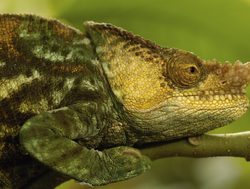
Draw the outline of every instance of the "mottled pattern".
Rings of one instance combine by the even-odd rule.
[[[90,71],[84,63],[90,62],[88,58],[91,54],[90,47],[85,46],[83,41],[85,37],[79,32],[63,25],[56,21],[47,21],[38,17],[28,16],[1,15],[0,20],[0,61],[5,63],[0,68],[0,108],[3,116],[1,116],[1,125],[7,125],[1,127],[1,135],[4,139],[6,133],[12,137],[8,130],[15,126],[21,126],[27,118],[44,111],[56,108],[71,102],[70,100],[65,98],[70,92],[80,84],[83,75]],[[15,131],[14,136],[19,132]]]
[[[93,77],[93,73],[99,74],[95,70],[96,65],[94,56],[88,39],[80,32],[62,24],[54,20],[46,20],[42,18],[34,16],[1,15],[0,18],[0,111],[0,147],[1,151],[0,156],[0,163],[11,162],[13,170],[20,165],[12,165],[20,163],[24,164],[26,160],[31,161],[20,152],[20,148],[18,140],[18,135],[20,128],[25,121],[32,116],[42,112],[62,107],[80,100],[88,99],[94,99],[100,97],[104,89],[103,82],[97,77]],[[7,174],[6,178],[7,177],[11,178],[18,175]],[[11,168],[3,168],[2,172]],[[41,168],[38,173],[44,170]]]
[[[109,24],[89,22],[85,23],[86,33],[84,34],[55,20],[51,20],[29,15],[0,15],[0,188],[20,188],[32,178],[42,173],[47,167],[77,180],[95,185],[101,185],[131,178],[144,172],[150,168],[150,160],[133,147],[143,144],[166,141],[200,134],[233,121],[245,113],[248,107],[248,100],[245,94],[244,90],[250,79],[250,68],[249,64],[236,63],[236,65],[222,64],[216,61],[204,61],[190,52],[169,48],[163,48],[151,42],[122,29]],[[28,169],[23,174],[20,169]]]

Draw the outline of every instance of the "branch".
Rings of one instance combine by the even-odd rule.
[[[248,132],[243,132],[227,134],[207,134],[195,137],[191,137],[187,139],[183,139],[176,141],[167,143],[157,144],[141,148],[141,152],[149,157],[153,160],[169,157],[190,157],[199,158],[204,157],[225,156],[244,157],[248,162],[250,159],[250,131],[246,131]]]
[[[196,137],[192,137],[171,142],[151,145],[147,145],[146,147],[140,148],[141,152],[149,157],[153,160],[170,157],[188,157],[199,158],[203,157],[226,156],[243,157],[250,162],[250,131],[246,132],[227,134],[215,134],[211,135],[207,134],[200,136]],[[33,182],[29,181],[25,187],[26,189],[33,188],[52,188],[69,178],[62,175],[58,173],[52,171],[51,173],[46,173],[42,176],[40,176],[33,180]],[[19,173],[15,171],[16,174],[15,179],[9,180],[9,187],[15,183],[16,188],[18,188],[19,180],[24,179],[21,177],[19,177]],[[22,171],[25,170],[29,170],[30,165],[23,169],[17,169]]]

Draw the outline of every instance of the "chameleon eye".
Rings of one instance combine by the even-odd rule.
[[[185,55],[181,55],[177,58],[171,60],[168,63],[166,73],[167,71],[167,75],[176,86],[184,88],[188,88],[194,86],[200,82],[204,77],[204,75],[205,75],[203,66],[200,60],[193,55],[191,54],[183,54]]]
[[[196,67],[197,66],[190,66],[188,71],[189,71],[190,74],[194,74],[198,71]]]

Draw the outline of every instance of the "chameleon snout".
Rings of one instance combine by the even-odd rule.
[[[239,87],[243,89],[249,84],[250,80],[250,62],[244,63],[244,64],[238,61],[236,61],[236,63],[230,66],[228,71],[225,73],[224,78],[234,87]]]
[[[230,91],[230,93],[235,94],[245,94],[245,90],[248,85],[249,85],[250,81],[250,62],[244,63],[237,61],[236,62],[232,64],[228,62],[226,62],[223,64],[215,60],[211,61],[208,61],[205,63],[207,68],[208,72],[213,74],[217,78],[214,78],[215,82],[216,80],[218,81],[213,84],[214,88],[219,88],[225,91]]]
[[[221,78],[221,82],[226,85],[230,88],[241,89],[241,93],[245,93],[245,89],[248,84],[249,86],[250,80],[250,62],[244,63],[239,62],[241,61],[237,61],[233,64],[221,64],[221,66],[216,70],[217,74],[220,74]]]

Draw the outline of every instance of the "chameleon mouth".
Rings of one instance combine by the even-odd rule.
[[[214,101],[235,100],[239,100],[243,98],[246,98],[246,86],[239,88],[233,88],[225,90],[210,90],[194,92],[185,92],[182,94],[177,94],[172,96],[171,99],[173,99],[173,98],[178,101],[188,100],[189,101],[211,101],[216,100]]]
[[[245,111],[249,108],[249,102],[248,98],[246,94],[246,89],[247,88],[244,87],[240,88],[233,88],[225,90],[210,90],[194,92],[184,92],[184,93],[180,95],[181,94],[171,97],[172,98],[168,100],[171,100],[172,104],[179,108],[185,107],[189,107],[191,109],[205,109],[206,111],[215,110],[225,109],[236,108],[241,109]],[[158,108],[160,108],[164,107],[164,105],[160,105],[162,106]]]

